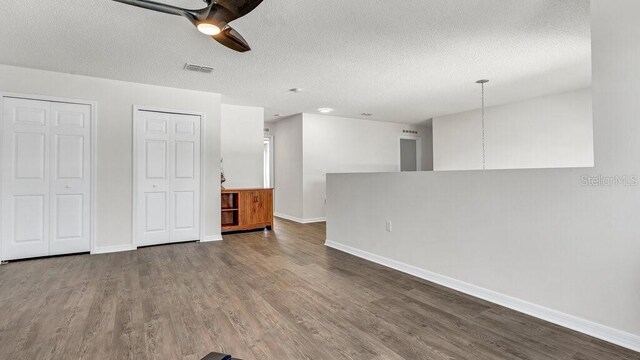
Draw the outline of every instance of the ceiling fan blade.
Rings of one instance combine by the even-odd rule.
[[[233,18],[228,20],[229,22],[244,16],[253,11],[256,7],[260,5],[263,0],[217,0],[216,4],[225,8],[232,14]]]
[[[192,21],[204,10],[208,10],[209,8],[199,10],[195,10],[185,9],[166,4],[145,0],[112,0],[114,1],[134,6],[151,10],[168,14],[176,15],[185,17]]]
[[[181,16],[186,18],[192,22],[201,32],[208,33],[201,29],[205,25],[214,25],[223,30],[220,33],[211,37],[221,44],[233,50],[240,52],[246,52],[251,50],[246,40],[235,30],[226,24],[232,21],[247,14],[260,5],[263,0],[203,0],[208,6],[202,9],[186,9],[170,5],[148,0],[112,0],[117,2],[138,7],[168,14]]]
[[[246,52],[252,50],[244,38],[235,30],[229,26],[228,26],[222,30],[220,34],[211,37],[221,44],[229,48],[239,52]]]

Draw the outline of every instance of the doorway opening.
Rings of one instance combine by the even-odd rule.
[[[422,170],[421,162],[421,148],[422,146],[420,138],[412,137],[400,137],[399,142],[399,170],[402,172],[414,172]]]
[[[272,188],[274,184],[273,159],[274,154],[273,151],[273,136],[265,136],[264,139],[263,162],[264,174],[263,179],[263,184],[264,188]]]

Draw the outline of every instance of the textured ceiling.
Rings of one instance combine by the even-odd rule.
[[[359,117],[362,112],[373,113],[376,120],[419,123],[430,117],[478,108],[480,88],[473,82],[481,78],[492,79],[487,88],[487,104],[492,105],[589,86],[591,82],[589,0],[416,0],[394,1],[368,0],[266,0],[253,12],[231,24],[250,42],[253,52],[242,54],[231,51],[200,33],[185,19],[149,11],[106,0],[2,0],[0,15],[0,63],[114,79],[223,93],[224,103],[265,106],[267,119],[276,113],[286,115],[302,112],[315,112],[318,107],[333,107],[337,116]],[[213,66],[215,73],[208,75],[186,72],[182,66],[187,62]],[[197,0],[166,0],[170,4],[199,8],[204,2]],[[296,94],[286,91],[294,87],[303,88],[303,92]]]

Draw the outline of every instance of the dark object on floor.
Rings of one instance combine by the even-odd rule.
[[[234,360],[231,355],[227,355],[219,353],[213,352],[203,358],[202,360]],[[237,360],[241,360],[239,359],[234,359]]]

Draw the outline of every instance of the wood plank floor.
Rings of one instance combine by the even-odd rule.
[[[275,231],[227,235],[222,243],[190,243],[146,248],[126,253],[70,256],[10,263],[0,268],[0,359],[199,359],[211,351],[227,352],[244,359],[564,359],[580,360],[640,359],[639,354],[365,261],[323,246],[325,229],[323,224],[301,225],[279,219]]]

